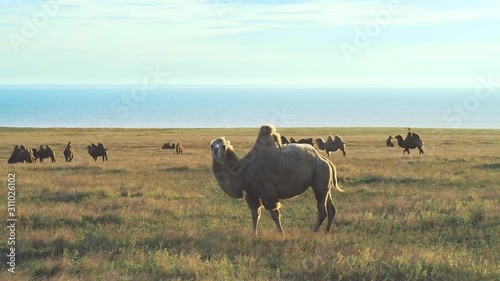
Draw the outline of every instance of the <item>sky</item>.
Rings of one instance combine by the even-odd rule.
[[[366,0],[293,0],[205,0],[140,1],[136,0],[51,0],[39,1],[17,0],[0,0],[0,85],[134,85],[142,83],[151,75],[160,85],[275,85],[365,87],[475,87],[483,76],[500,82],[500,0],[421,0],[417,1],[401,0],[370,1]]]

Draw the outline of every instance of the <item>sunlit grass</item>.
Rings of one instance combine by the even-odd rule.
[[[500,246],[500,130],[446,130],[416,129],[425,141],[425,155],[403,155],[401,148],[385,148],[386,135],[405,132],[388,128],[342,128],[284,129],[279,131],[288,137],[314,137],[338,134],[348,141],[346,158],[337,152],[330,156],[337,166],[340,184],[346,193],[333,192],[337,214],[331,234],[311,232],[317,215],[314,195],[310,190],[299,197],[281,202],[285,238],[278,234],[268,212],[263,211],[258,237],[252,236],[250,213],[244,202],[231,199],[217,186],[211,173],[209,141],[220,136],[226,136],[243,156],[255,140],[257,129],[184,129],[180,130],[140,129],[0,129],[0,180],[5,185],[7,172],[15,172],[17,176],[18,246],[18,265],[16,276],[6,272],[6,263],[2,261],[0,278],[74,280],[424,280],[500,280]],[[57,163],[6,165],[7,160],[15,143],[37,148],[41,144],[50,144],[56,151]],[[109,149],[109,162],[93,161],[84,148],[90,143],[102,141]],[[61,153],[69,140],[77,150],[74,162],[66,164]],[[174,151],[160,149],[164,142],[183,142],[184,155],[175,155]],[[0,244],[2,254],[7,250],[5,235]],[[1,200],[0,210],[6,210],[6,201]]]

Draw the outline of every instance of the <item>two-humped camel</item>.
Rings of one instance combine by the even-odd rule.
[[[288,199],[300,195],[311,186],[313,190],[317,201],[318,217],[314,230],[318,231],[324,219],[328,217],[326,231],[329,232],[336,212],[332,199],[331,190],[333,186],[342,191],[338,186],[335,165],[325,157],[321,155],[311,146],[307,144],[290,144],[285,146],[281,145],[280,137],[273,126],[265,125],[261,127],[259,135],[254,146],[243,158],[239,158],[230,142],[223,137],[211,141],[212,156],[213,158],[212,167],[215,178],[223,191],[233,198],[240,199],[245,198],[252,215],[254,235],[256,235],[262,206],[269,210],[279,232],[284,233],[281,225],[279,208],[281,199]]]

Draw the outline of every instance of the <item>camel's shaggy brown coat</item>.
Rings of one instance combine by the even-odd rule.
[[[262,206],[271,212],[271,216],[280,232],[284,233],[281,224],[279,208],[281,199],[288,199],[302,194],[307,188],[312,187],[317,201],[318,217],[314,230],[318,231],[324,219],[328,216],[327,232],[329,232],[336,212],[333,204],[331,192],[332,185],[342,192],[337,183],[335,166],[326,157],[322,156],[310,145],[302,144],[292,144],[281,146],[280,138],[272,126],[262,126],[259,136],[254,146],[247,155],[240,159],[236,154],[231,144],[223,137],[211,141],[212,156],[213,158],[212,167],[214,175],[221,188],[230,196],[237,199],[245,198],[252,215],[254,233],[257,234],[257,228]]]

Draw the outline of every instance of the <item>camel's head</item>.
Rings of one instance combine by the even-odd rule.
[[[211,144],[212,156],[214,160],[220,163],[224,162],[226,151],[227,149],[233,147],[229,144],[231,143],[224,138],[226,137],[221,137],[212,141]]]
[[[87,148],[88,150],[92,149],[92,145],[88,145]]]
[[[403,139],[404,138],[400,135],[398,135],[394,137],[395,139],[400,140],[402,141]]]

